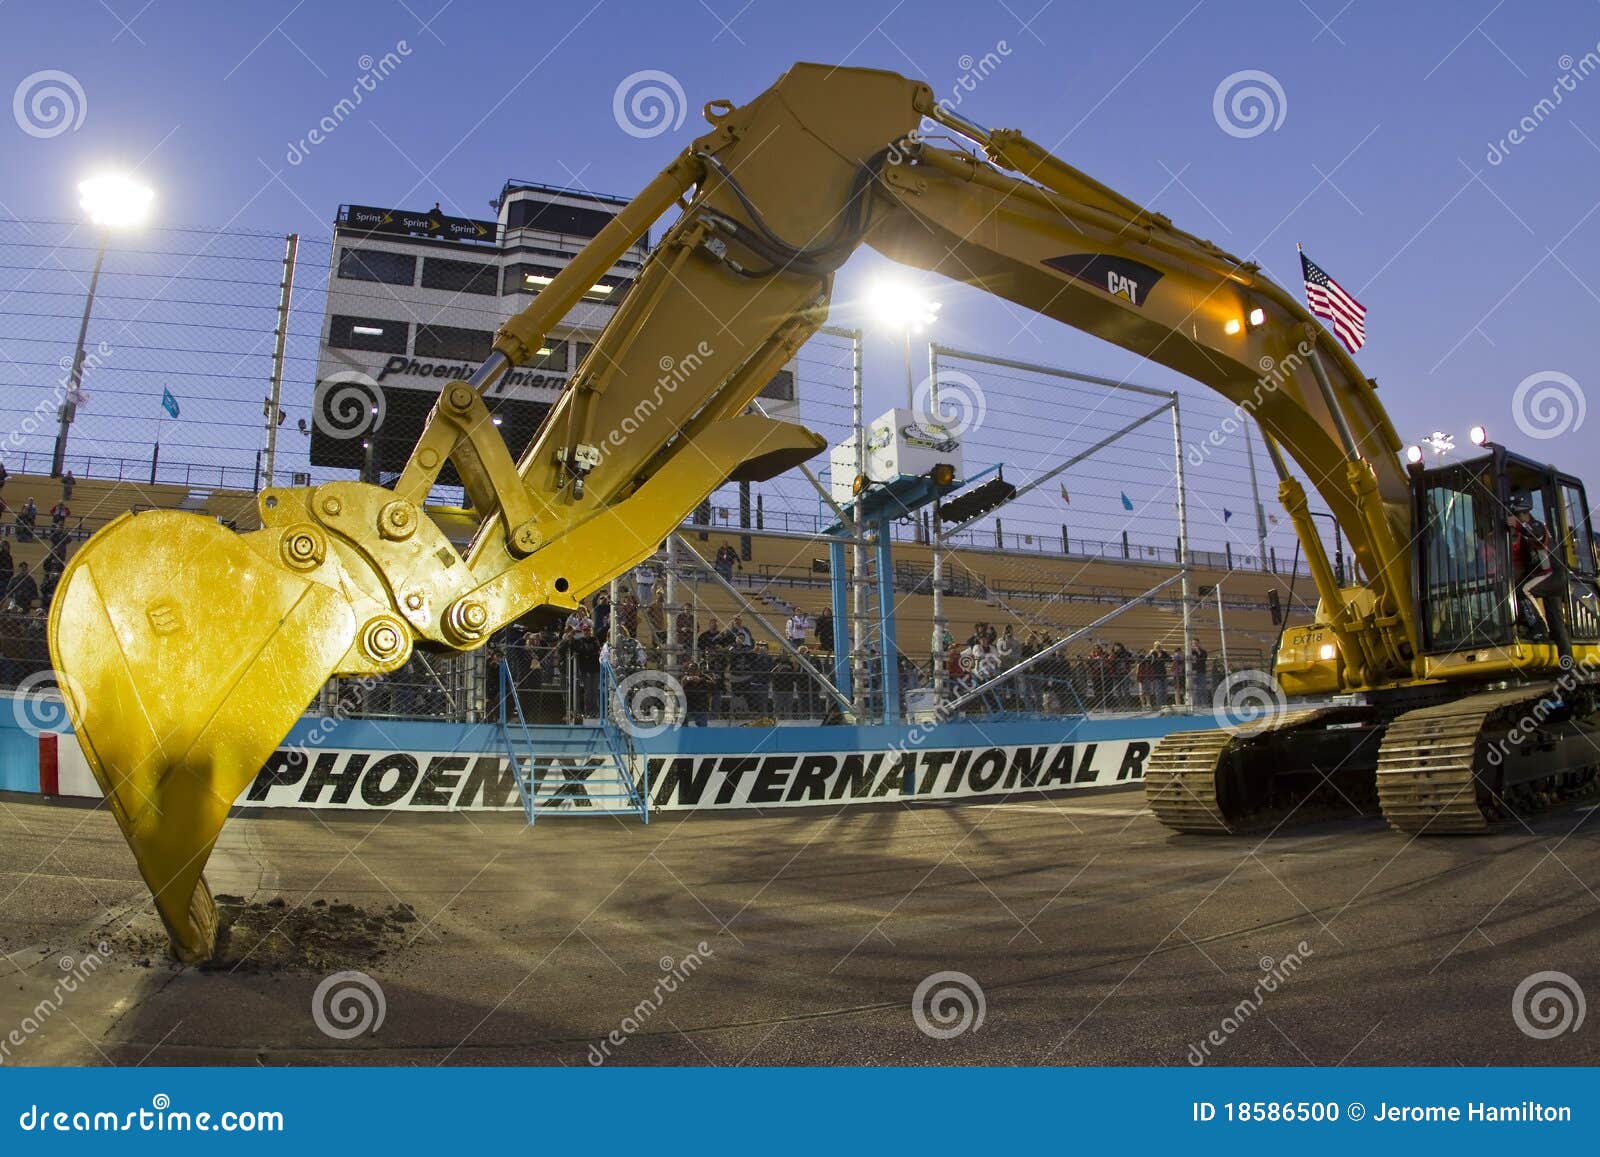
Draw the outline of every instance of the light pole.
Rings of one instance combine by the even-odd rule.
[[[900,280],[883,280],[874,285],[870,294],[871,305],[886,328],[899,329],[903,334],[906,383],[906,405],[914,420],[918,418],[912,350],[912,335],[932,325],[937,319],[941,305],[913,285]],[[930,677],[937,697],[942,698],[944,677],[942,577],[942,548],[939,507],[937,494],[933,503],[930,539],[931,579],[933,610],[932,636],[930,642]],[[936,355],[930,346],[929,394],[925,419],[929,425],[938,425],[939,418]],[[879,522],[878,534],[883,537],[889,533],[886,522]]]
[[[1341,585],[1345,583],[1342,532],[1339,522],[1331,512],[1308,511],[1312,517],[1328,519],[1333,526],[1335,541],[1334,568],[1336,581]]]
[[[1220,580],[1214,587],[1217,609],[1220,646],[1224,677],[1226,679],[1231,673],[1228,655],[1222,586]]]
[[[92,223],[99,228],[99,243],[82,315],[68,391],[58,410],[60,424],[52,460],[51,477],[63,475],[69,428],[74,419],[81,392],[87,330],[100,274],[112,229],[137,225],[144,220],[154,191],[125,176],[112,174],[91,178],[79,183],[80,203]]]

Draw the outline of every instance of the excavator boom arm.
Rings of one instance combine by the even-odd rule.
[[[976,286],[1176,369],[1215,389],[1259,421],[1276,461],[1292,456],[1342,524],[1374,594],[1359,608],[1343,599],[1325,566],[1316,573],[1356,684],[1403,677],[1415,648],[1406,487],[1395,434],[1365,377],[1292,297],[1244,262],[1113,193],[1014,131],[988,132],[938,107],[928,86],[891,73],[798,64],[749,105],[709,104],[710,126],[496,335],[495,352],[471,381],[448,383],[394,489],[350,482],[261,493],[262,529],[242,536],[192,516],[161,512],[125,517],[93,538],[65,571],[51,615],[51,645],[79,737],[183,958],[210,954],[216,915],[200,872],[231,806],[329,675],[377,676],[403,665],[415,646],[467,649],[538,605],[569,606],[655,548],[706,495],[729,478],[771,478],[824,448],[811,431],[746,411],[764,383],[825,320],[835,270],[860,246]],[[675,205],[681,209],[520,461],[513,461],[481,397],[505,370],[524,361],[615,260]],[[458,552],[422,509],[446,459],[454,462],[481,523],[468,549]],[[1283,466],[1283,493],[1309,551],[1321,552],[1298,484]],[[917,134],[928,117],[985,149],[935,147]]]

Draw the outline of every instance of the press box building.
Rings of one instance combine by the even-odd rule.
[[[335,226],[318,367],[319,388],[337,375],[365,375],[382,393],[378,427],[352,438],[338,420],[316,413],[312,431],[311,464],[364,471],[375,480],[401,471],[444,382],[468,378],[491,352],[494,333],[504,320],[522,309],[627,203],[621,199],[511,179],[492,204],[499,215],[493,221],[355,204],[341,205]],[[514,456],[519,456],[637,275],[648,253],[648,236],[627,251],[553,330],[536,359],[504,375],[485,398]],[[764,405],[792,408],[795,398],[792,368],[778,374],[763,393]],[[333,393],[318,388],[319,403]],[[456,481],[448,469],[441,482]]]

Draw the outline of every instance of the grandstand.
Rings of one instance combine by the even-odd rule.
[[[1024,635],[1035,630],[1059,636],[1080,628],[1173,575],[1175,566],[1041,553],[1031,554],[958,548],[944,552],[944,615],[949,632],[962,639],[978,621]],[[796,608],[816,618],[831,609],[830,575],[826,571],[826,544],[817,539],[752,531],[749,535],[701,528],[690,532],[691,543],[705,556],[726,545],[741,553],[747,541],[750,555],[735,572],[735,585],[773,630],[780,630]],[[1283,607],[1290,607],[1291,575],[1195,567],[1191,580],[1194,593],[1209,592],[1192,610],[1191,623],[1196,639],[1209,651],[1221,653],[1225,626],[1229,651],[1260,660],[1272,650],[1280,629],[1271,622],[1267,592],[1277,590]],[[901,651],[925,658],[932,639],[931,547],[914,542],[897,544],[895,568],[897,635]],[[1143,651],[1158,639],[1170,649],[1182,643],[1182,603],[1175,587],[1133,607],[1082,642],[1085,653],[1097,641]],[[746,610],[714,583],[690,584],[699,614],[722,619]],[[1308,611],[1301,600],[1310,594],[1309,583],[1301,581],[1292,592],[1300,615]],[[1223,585],[1223,622],[1219,625],[1214,589]]]
[[[1014,635],[1020,647],[1031,637],[1057,639],[1125,605],[1126,611],[1067,648],[1067,656],[1084,657],[1097,645],[1142,653],[1157,643],[1176,655],[1183,647],[1182,600],[1175,585],[1146,600],[1139,597],[1175,572],[1174,564],[963,546],[945,550],[943,611],[949,634],[963,644],[979,622]],[[830,614],[833,600],[826,539],[761,529],[731,530],[689,523],[683,529],[684,544],[707,559],[726,546],[737,558],[731,593],[689,561],[685,551],[659,552],[649,565],[673,582],[669,616],[687,610],[695,640],[715,622],[725,628],[737,614],[752,631],[757,655],[776,656],[789,619],[799,611],[815,621]],[[1268,666],[1279,629],[1271,620],[1267,593],[1274,591],[1291,615],[1307,615],[1308,584],[1275,573],[1201,565],[1191,571],[1193,637],[1222,672]],[[216,518],[245,532],[258,526],[255,493],[233,489],[196,490],[182,484],[84,476],[73,483],[65,549],[69,554],[91,534],[122,514],[157,509],[180,510]],[[464,660],[476,673],[436,660],[396,675],[383,694],[363,697],[377,715],[455,714],[474,719],[489,711],[493,676],[481,654]],[[896,543],[894,587],[898,645],[916,684],[932,672],[931,547],[914,539]],[[0,540],[10,543],[13,559],[42,575],[50,548],[46,533],[20,536],[14,513],[30,496],[45,512],[62,493],[61,480],[38,474],[11,474],[1,494],[14,508],[0,523]],[[8,609],[0,636],[0,683],[18,684],[48,663],[43,644],[43,606]],[[867,615],[857,636],[866,644],[856,668],[870,674],[870,655],[877,652],[876,619]],[[648,659],[671,669],[701,656],[696,641],[682,654],[675,646]],[[440,508],[437,519],[453,538],[462,539],[469,522],[458,509]],[[831,651],[831,639],[812,636],[809,646],[815,652]],[[620,597],[634,581],[629,574],[613,584]],[[570,694],[570,680],[549,682],[550,690]],[[527,619],[531,625],[553,617],[537,611]],[[545,713],[564,717],[572,712],[564,705]],[[1222,585],[1222,618],[1218,617],[1216,587]]]
[[[158,509],[180,510],[212,517],[244,531],[259,526],[254,493],[227,489],[193,490],[181,484],[139,482],[117,478],[75,477],[67,499],[61,479],[30,473],[10,473],[0,495],[0,539],[9,543],[15,566],[26,562],[32,572],[41,573],[52,550],[50,508],[63,499],[71,510],[63,525],[66,531],[65,558],[93,533],[124,513]],[[31,499],[38,511],[36,532],[30,535],[18,524],[18,515]]]
[[[254,493],[226,489],[192,490],[183,484],[139,482],[111,477],[74,477],[68,489],[61,479],[42,474],[11,472],[0,490],[0,542],[7,548],[12,566],[9,573],[0,568],[0,687],[16,686],[49,666],[44,627],[45,611],[61,567],[89,536],[122,514],[155,509],[181,510],[212,517],[243,530],[259,526]],[[22,607],[23,593],[15,581],[25,565],[42,597]],[[56,526],[49,513],[59,500],[65,502],[71,513]],[[30,499],[38,512],[31,530],[20,516]],[[93,463],[83,461],[69,464],[92,469]]]

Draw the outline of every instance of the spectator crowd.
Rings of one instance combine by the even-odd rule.
[[[1036,659],[1014,678],[1000,682],[988,702],[991,708],[1034,711],[1048,714],[1094,711],[1153,711],[1186,703],[1191,680],[1196,704],[1204,706],[1225,673],[1197,640],[1186,656],[1180,646],[1175,654],[1159,638],[1144,652],[1135,652],[1120,641],[1094,641],[1087,651],[1069,653],[1050,631],[1031,630],[1020,639],[1010,624],[1001,629],[979,622],[964,643],[945,637],[947,681],[974,687]]]
[[[687,724],[836,718],[836,704],[807,667],[831,679],[834,672],[832,615],[793,610],[781,629],[789,648],[757,635],[745,618],[698,614],[693,603],[668,604],[665,580],[654,563],[646,563],[617,586],[617,603],[603,590],[564,617],[533,626],[513,625],[493,640],[491,658],[496,667],[503,656],[525,720],[546,722],[593,718],[601,713],[602,667],[609,663],[618,681],[645,669],[670,672],[682,688]],[[944,694],[949,699],[994,679],[994,684],[964,709],[975,714],[1008,711],[1060,714],[1096,711],[1155,711],[1184,704],[1192,685],[1196,703],[1204,707],[1225,673],[1197,641],[1187,655],[1156,639],[1146,651],[1135,652],[1120,641],[1079,644],[1075,652],[1060,646],[1053,632],[977,623],[963,641],[945,635]],[[858,656],[853,671],[870,705],[881,702],[881,658],[869,641]],[[902,652],[898,668],[902,693],[926,690],[934,681],[930,663],[917,663]],[[729,561],[719,554],[713,564],[720,573]],[[1028,664],[1012,678],[1003,678],[1009,670]]]
[[[830,614],[816,618],[797,612],[786,624],[786,636],[796,653],[758,639],[743,616],[699,616],[692,604],[668,605],[666,587],[655,563],[645,563],[620,582],[615,606],[608,591],[601,591],[560,620],[546,620],[539,626],[513,624],[491,643],[491,661],[504,659],[524,716],[529,722],[592,718],[600,712],[601,667],[608,663],[619,681],[643,670],[671,670],[683,689],[687,723],[704,724],[714,718],[819,718],[827,715],[828,699],[804,667],[809,664],[831,675],[833,622]],[[719,554],[712,565],[728,578],[738,561]]]
[[[781,628],[787,647],[763,638],[737,613],[727,620],[698,613],[694,602],[669,603],[665,570],[654,558],[643,563],[616,585],[616,604],[606,589],[565,616],[512,625],[492,638],[489,650],[492,696],[502,694],[493,674],[504,660],[523,715],[530,723],[592,718],[601,713],[602,666],[609,664],[618,680],[646,669],[671,672],[683,689],[686,722],[837,719],[836,704],[808,667],[831,679],[834,672],[834,617],[827,611],[814,615],[796,607]],[[960,641],[945,632],[942,676],[947,700],[991,682],[964,710],[975,713],[1011,711],[1059,714],[1095,711],[1154,711],[1186,702],[1192,684],[1195,703],[1204,707],[1225,673],[1198,642],[1187,655],[1157,640],[1138,653],[1120,641],[1080,643],[1070,653],[1049,630],[1026,630],[980,622]],[[45,634],[47,611],[82,523],[69,529],[73,476],[63,476],[61,498],[43,516],[31,495],[13,510],[5,495],[6,471],[0,463],[0,685],[15,685],[49,664]],[[452,705],[430,670],[406,670],[361,688],[360,713],[450,715]],[[858,687],[873,712],[881,708],[882,656],[869,640],[852,665]],[[935,678],[931,663],[914,661],[902,651],[897,666],[903,694],[922,691],[924,704]],[[717,576],[731,585],[741,565],[738,553],[725,544],[711,560]],[[13,545],[45,545],[37,569],[14,557]]]
[[[73,541],[79,534],[81,526],[68,527],[73,514],[69,503],[75,482],[70,472],[61,478],[61,498],[42,516],[36,498],[27,495],[14,510],[6,491],[7,471],[0,462],[0,685],[15,685],[49,665],[45,633],[47,613],[65,567]],[[12,544],[22,547],[43,546],[43,558],[34,565],[19,558]]]

